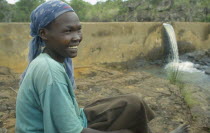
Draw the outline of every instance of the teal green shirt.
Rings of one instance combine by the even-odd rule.
[[[20,87],[17,98],[16,109],[16,133],[81,133],[82,129],[87,127],[87,121],[83,109],[79,108],[76,100],[74,92],[72,88],[71,82],[68,77],[65,71],[63,64],[56,61],[51,58],[48,54],[42,53],[30,63],[29,67]]]

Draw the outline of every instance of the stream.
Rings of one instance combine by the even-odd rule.
[[[186,71],[180,71],[178,72],[178,76],[177,78],[184,83],[192,84],[202,88],[205,89],[210,90],[210,76],[201,71],[196,71],[192,72]],[[146,66],[142,68],[140,68],[134,71],[144,71],[152,74],[156,76],[161,78],[168,79],[168,76],[167,71],[165,67],[155,66],[156,65],[152,65],[150,66]]]

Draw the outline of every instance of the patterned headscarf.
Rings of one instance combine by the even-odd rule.
[[[39,55],[42,51],[42,47],[46,46],[44,42],[39,35],[39,31],[40,29],[45,27],[62,14],[66,12],[74,12],[73,8],[67,4],[61,1],[57,0],[51,0],[42,4],[35,9],[31,14],[31,22],[30,27],[31,31],[30,33],[33,38],[30,42],[29,45],[29,53],[28,55],[29,63]],[[71,58],[66,58],[64,62],[65,62],[67,75],[69,76],[71,82],[74,89],[76,88],[73,71],[73,67]],[[27,70],[27,68],[24,73],[22,75],[22,79],[23,79]]]

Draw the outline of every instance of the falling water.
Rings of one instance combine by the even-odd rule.
[[[201,72],[201,71],[195,68],[193,63],[188,61],[182,62],[184,61],[179,60],[179,56],[177,44],[175,33],[174,29],[173,28],[170,24],[164,23],[163,24],[163,25],[165,29],[168,39],[170,47],[170,52],[171,50],[170,55],[173,58],[169,59],[172,61],[166,65],[166,69],[170,68],[175,70],[179,70],[180,71],[193,73],[194,72]]]
[[[167,37],[168,42],[167,47],[169,47],[171,48],[166,50],[170,50],[170,54],[172,54],[168,56],[171,57],[170,62],[166,65],[164,70],[161,69],[161,70],[157,67],[156,67],[153,69],[149,68],[150,70],[148,71],[156,74],[158,75],[156,76],[167,76],[165,75],[166,73],[169,79],[170,77],[170,73],[175,73],[173,74],[177,76],[175,78],[179,80],[177,81],[183,81],[181,82],[193,84],[200,87],[205,89],[209,89],[210,87],[210,81],[209,83],[210,76],[206,75],[204,72],[197,69],[194,67],[199,64],[193,64],[192,62],[179,60],[178,48],[175,33],[173,27],[169,24],[164,23],[163,26],[165,29]],[[147,71],[149,70],[145,70]],[[164,73],[161,73],[162,72]],[[162,74],[164,75],[161,75]]]
[[[173,51],[169,54],[173,54],[171,55],[172,57],[172,62],[179,62],[179,56],[178,51],[176,38],[175,33],[173,28],[170,24],[164,23],[163,24],[163,25],[167,33],[167,37],[169,38],[169,44],[171,47],[170,51]]]

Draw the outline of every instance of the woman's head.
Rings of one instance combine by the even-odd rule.
[[[58,18],[59,19],[66,15],[67,14],[72,14],[69,22],[73,19],[77,18],[79,24],[79,20],[77,16],[72,7],[65,3],[61,1],[57,0],[52,0],[47,2],[46,2],[37,7],[31,14],[31,26],[30,24],[31,31],[31,35],[33,38],[30,45],[29,62],[31,62],[36,56],[40,54],[41,50],[41,47],[44,47],[46,44],[46,42],[48,47],[50,44],[49,40],[45,40],[48,38],[46,38],[48,34],[44,34],[47,33],[54,32],[57,30],[50,31],[52,29],[56,29],[55,25],[55,21],[56,23]],[[46,32],[47,30],[47,28],[50,32]]]
[[[66,12],[74,12],[73,8],[67,4],[59,0],[50,0],[40,5],[35,9],[32,11],[31,16],[31,22],[30,26],[31,30],[31,36],[34,37],[38,35],[41,28],[43,28],[52,22],[59,16]]]
[[[46,47],[51,53],[56,54],[52,56],[58,57],[57,61],[64,61],[66,65],[66,71],[72,83],[73,88],[76,88],[74,78],[72,62],[71,58],[75,57],[77,54],[77,49],[76,45],[77,45],[81,42],[82,38],[81,29],[81,25],[78,17],[71,6],[61,1],[57,0],[51,0],[49,1],[44,3],[37,7],[31,14],[31,23],[30,25],[31,33],[30,33],[33,38],[30,43],[29,46],[29,63],[39,55],[42,51],[42,47]],[[23,79],[27,70],[27,68],[24,73],[22,75],[22,79]]]
[[[75,12],[66,12],[64,13],[56,18],[56,19],[45,28],[40,29],[39,34],[42,39],[45,43],[48,54],[51,54],[51,57],[60,62],[63,62],[66,57],[68,57],[73,58],[77,56],[77,48],[79,44],[82,40],[81,25],[78,17]]]

